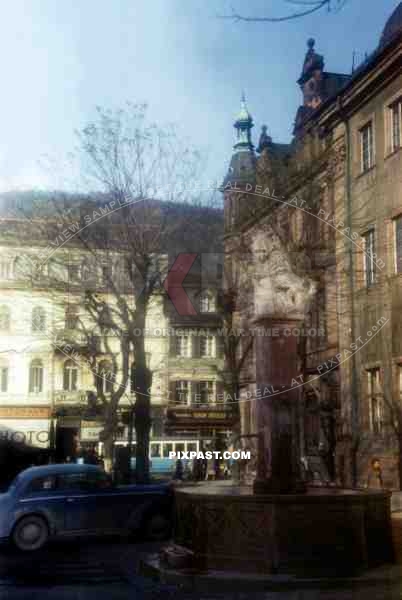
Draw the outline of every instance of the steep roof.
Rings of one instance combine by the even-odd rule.
[[[402,2],[400,2],[391,15],[388,20],[383,30],[378,47],[382,48],[392,41],[402,30]]]

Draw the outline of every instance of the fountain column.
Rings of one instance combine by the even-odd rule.
[[[256,355],[256,404],[257,432],[259,436],[258,450],[257,475],[253,488],[255,493],[295,493],[303,490],[299,464],[298,405],[300,387],[297,347],[297,331],[302,323],[298,318],[262,316],[256,318],[254,322],[255,351]]]
[[[298,330],[302,324],[315,290],[315,284],[308,279],[298,276],[292,269],[287,251],[272,227],[255,233],[251,243],[254,267],[254,316],[251,326],[253,331],[256,366],[256,395],[255,399],[256,429],[258,436],[258,448],[257,475],[253,486],[255,493],[294,493],[303,490],[299,464],[298,405],[301,384],[298,361]]]

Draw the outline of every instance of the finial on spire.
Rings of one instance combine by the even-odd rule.
[[[268,149],[272,144],[272,140],[271,136],[268,135],[267,130],[267,125],[263,124],[261,128],[261,133],[257,150],[258,153],[262,153],[264,149]]]
[[[307,45],[310,50],[314,50],[313,49],[315,45],[315,39],[313,38],[309,38],[307,41]]]
[[[237,141],[235,145],[235,150],[253,150],[253,146],[251,140],[251,130],[253,126],[253,120],[246,103],[246,98],[244,88],[241,94],[241,107],[236,119],[234,125],[237,131]]]

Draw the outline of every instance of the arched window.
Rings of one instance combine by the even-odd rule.
[[[78,368],[76,363],[73,360],[69,359],[65,361],[63,371],[63,391],[77,391],[78,373]]]
[[[0,306],[0,331],[2,332],[6,332],[10,330],[10,323],[11,319],[10,310],[8,307],[3,305],[4,306]]]
[[[202,292],[199,297],[199,302],[200,312],[203,313],[207,313],[214,312],[215,310],[215,302],[214,298],[212,294],[208,292]]]
[[[43,365],[41,359],[35,359],[31,361],[29,373],[29,393],[41,393],[43,390]]]
[[[6,360],[2,359],[1,361],[0,359],[0,392],[7,392],[8,390],[9,372],[9,368],[8,363]]]
[[[32,313],[32,317],[31,328],[33,332],[38,331],[42,332],[45,330],[46,322],[46,316],[45,311],[42,307],[38,306],[33,309]]]
[[[100,362],[98,367],[97,384],[98,391],[104,394],[113,393],[113,383],[115,379],[115,374],[113,370],[113,367],[110,361],[105,360]]]

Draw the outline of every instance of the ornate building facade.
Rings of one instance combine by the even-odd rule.
[[[74,455],[78,447],[96,444],[102,453],[102,432],[104,424],[98,401],[100,393],[107,399],[127,374],[129,379],[118,405],[119,426],[115,447],[126,447],[130,438],[129,419],[135,400],[135,356],[131,349],[128,370],[122,363],[121,340],[106,319],[93,319],[86,303],[88,291],[104,303],[109,313],[116,310],[120,293],[129,308],[136,295],[127,284],[123,264],[124,252],[118,245],[105,247],[105,233],[98,224],[92,227],[91,243],[73,239],[85,221],[85,214],[92,214],[84,201],[79,205],[77,221],[70,214],[68,223],[56,214],[49,222],[17,213],[2,205],[0,257],[0,444],[4,447],[51,450],[59,461]],[[221,320],[218,308],[219,264],[207,258],[221,256],[221,211],[188,207],[170,207],[169,217],[176,225],[169,238],[169,246],[159,256],[155,274],[161,284],[148,305],[144,334],[147,366],[152,371],[151,405],[152,411],[151,458],[165,458],[174,443],[182,444],[178,449],[189,449],[202,438],[211,440],[217,430],[226,431],[231,425],[229,410],[224,406],[222,390],[223,360],[218,331]],[[193,310],[181,316],[162,286],[168,271],[179,255],[188,252],[198,255],[185,281],[186,299]],[[193,232],[192,246],[182,238],[179,221],[188,232],[193,221],[201,231]],[[7,203],[20,203],[22,198],[2,198]],[[90,356],[96,356],[96,368],[90,364]],[[96,212],[106,211],[97,201]],[[30,200],[24,196],[22,202],[26,205]],[[29,451],[27,461],[35,454]]]
[[[295,274],[306,275],[315,281],[316,292],[299,336],[300,373],[304,383],[300,388],[300,454],[321,457],[328,477],[346,485],[371,485],[373,459],[381,462],[383,485],[397,488],[402,472],[402,420],[401,333],[399,323],[401,254],[402,174],[401,166],[402,106],[402,6],[401,2],[386,24],[377,49],[353,72],[347,75],[325,71],[323,57],[315,51],[315,41],[310,39],[299,82],[303,101],[296,114],[292,144],[273,143],[264,125],[256,151],[251,140],[252,119],[243,100],[241,111],[235,123],[238,137],[227,176],[222,186],[225,204],[225,230],[227,287],[237,287],[234,315],[240,325],[250,323],[255,312],[250,272],[253,268],[253,239],[262,231],[271,236],[273,230],[280,242],[277,248],[268,242],[267,264],[272,265],[273,253],[277,251],[279,270],[287,257]],[[254,406],[256,399],[249,401],[255,385],[255,361],[251,331],[248,352],[240,377],[244,400],[241,404],[242,432],[250,441],[255,433]],[[290,281],[275,293],[291,293]]]

